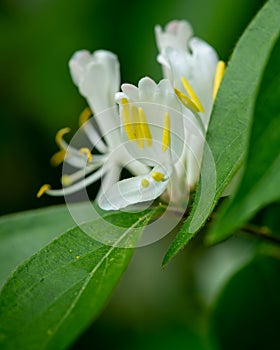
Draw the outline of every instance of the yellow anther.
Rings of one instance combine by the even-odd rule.
[[[145,113],[143,109],[144,108],[138,108],[138,111],[140,123],[142,131],[142,134],[145,140],[148,147],[151,147],[152,145],[152,137],[148,123],[146,117]]]
[[[40,198],[45,192],[51,188],[52,187],[48,184],[45,184],[42,186],[41,187],[37,193],[37,198]]]
[[[164,126],[162,136],[162,152],[166,152],[166,151],[170,145],[170,115],[167,111],[164,116]]]
[[[152,178],[156,181],[159,182],[164,180],[165,175],[163,173],[157,172],[153,172],[152,174]]]
[[[57,166],[63,162],[67,152],[63,149],[57,152],[51,157],[50,161],[53,166]]]
[[[86,123],[91,116],[92,116],[92,112],[89,107],[86,107],[81,113],[79,117],[79,124],[80,128],[84,123]]]
[[[122,106],[122,116],[125,130],[129,140],[132,141],[136,140],[135,139],[135,135],[133,126],[130,114],[130,110],[128,100],[124,98],[121,100]]]
[[[193,103],[196,105],[199,112],[205,112],[204,108],[196,93],[195,92],[188,81],[184,76],[183,78],[182,76],[181,81],[185,89],[189,95]]]
[[[145,178],[141,180],[141,183],[142,187],[146,188],[149,187],[150,182],[149,181],[149,180]]]
[[[89,149],[87,148],[82,148],[78,151],[81,153],[86,155],[89,162],[92,162],[92,155]]]
[[[191,108],[197,112],[199,112],[199,110],[198,108],[192,101],[189,97],[176,88],[174,88],[174,90],[177,96],[182,103],[186,108]]]
[[[63,186],[70,186],[72,183],[71,177],[68,175],[66,174],[61,177],[61,182]]]
[[[142,149],[144,148],[144,136],[142,130],[141,121],[140,123],[140,118],[137,107],[136,106],[132,106],[132,115],[134,128],[135,132],[135,136],[138,147]]]
[[[56,135],[55,138],[56,143],[57,143],[60,148],[63,148],[62,144],[62,140],[63,136],[71,131],[71,129],[69,128],[64,128],[60,130],[59,130]]]
[[[226,67],[225,62],[221,61],[219,61],[217,65],[216,70],[214,82],[213,91],[213,100],[215,100],[217,93],[224,75]]]

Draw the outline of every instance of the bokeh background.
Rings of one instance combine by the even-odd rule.
[[[158,81],[161,77],[161,69],[156,60],[157,52],[154,36],[154,27],[157,23],[163,26],[171,19],[188,19],[193,26],[195,33],[215,47],[221,59],[227,61],[237,40],[251,19],[261,7],[265,0],[161,0],[147,1],[81,0],[2,0],[0,4],[0,118],[0,157],[1,161],[0,182],[1,205],[0,215],[64,202],[62,198],[52,198],[44,196],[38,200],[35,194],[42,183],[49,183],[56,187],[60,187],[61,168],[51,168],[49,159],[57,149],[54,140],[55,133],[62,127],[69,126],[74,132],[78,126],[78,116],[86,104],[71,81],[68,69],[68,60],[76,50],[85,48],[91,51],[98,49],[107,49],[117,54],[121,64],[122,81],[136,84],[141,77],[148,75]],[[199,237],[164,273],[160,269],[161,260],[172,235],[158,244],[138,250],[128,271],[102,316],[73,346],[73,350],[84,349],[170,349],[213,349],[206,336],[209,326],[205,322],[210,305],[218,288],[230,273],[250,256],[253,244],[246,241],[234,240],[207,251],[203,248]],[[240,291],[242,284],[238,283],[233,291]],[[231,341],[226,349],[236,348]],[[235,311],[241,305],[234,304]]]

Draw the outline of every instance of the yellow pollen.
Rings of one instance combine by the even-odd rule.
[[[152,178],[156,181],[159,182],[164,180],[165,175],[163,173],[157,172],[153,172],[152,174]]]
[[[135,139],[135,134],[131,118],[129,104],[127,99],[123,98],[121,101],[122,105],[122,116],[125,130],[129,140],[132,141],[136,140]]]
[[[185,107],[187,108],[191,107],[193,109],[197,112],[199,112],[199,110],[198,108],[189,97],[176,88],[174,88],[174,90],[177,96]]]
[[[88,121],[88,119],[92,116],[92,112],[89,107],[86,107],[81,113],[79,117],[79,126],[81,127],[84,123]]]
[[[221,61],[219,61],[217,65],[216,70],[214,82],[213,91],[213,100],[215,100],[217,93],[224,75],[226,67],[225,62]]]
[[[69,128],[64,128],[60,130],[56,133],[55,140],[58,146],[63,149],[63,147],[61,143],[62,141],[63,136],[71,131],[71,129]]]
[[[57,152],[51,157],[50,161],[52,165],[53,166],[57,166],[63,162],[67,152],[63,149]]]
[[[167,111],[164,116],[164,126],[162,136],[162,152],[166,152],[166,151],[170,145],[170,115]]]
[[[149,180],[145,178],[141,180],[141,183],[142,187],[146,188],[149,187],[150,182],[149,181]]]
[[[37,198],[40,198],[45,192],[51,188],[52,187],[48,184],[45,184],[42,186],[41,187],[37,193]]]
[[[67,186],[66,187],[71,185],[72,183],[72,181],[69,175],[66,174],[61,177],[61,182],[63,186]]]
[[[152,145],[152,137],[148,123],[146,117],[145,113],[143,109],[144,108],[138,108],[138,112],[139,116],[140,124],[142,130],[142,134],[145,140],[148,147],[151,147]]]
[[[205,112],[204,108],[197,95],[186,78],[182,76],[181,81],[185,89],[189,95],[193,103],[196,105],[199,112]]]
[[[141,121],[140,123],[140,118],[137,107],[136,106],[132,106],[132,116],[134,125],[135,135],[136,141],[139,148],[142,149],[144,148],[144,136],[142,130]]]
[[[90,162],[92,162],[92,155],[89,149],[87,148],[82,148],[78,151],[81,153],[86,155],[87,156],[87,160]]]

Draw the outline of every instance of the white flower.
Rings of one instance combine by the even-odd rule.
[[[174,164],[178,162],[183,150],[185,136],[180,104],[170,82],[166,79],[162,80],[157,84],[151,79],[146,77],[140,80],[138,88],[133,85],[127,84],[122,85],[122,93],[116,94],[116,99],[120,107],[120,113],[122,121],[122,130],[126,148],[134,158],[153,168],[144,175],[138,176],[120,181],[115,184],[99,198],[99,205],[104,209],[119,209],[135,203],[152,200],[158,197],[164,192],[168,185],[171,178],[174,174]]]
[[[90,141],[90,149],[95,148],[100,154],[92,154],[88,146],[77,149],[64,141],[63,136],[71,130],[66,128],[59,131],[56,136],[56,142],[61,150],[53,156],[52,162],[57,164],[63,161],[78,170],[70,175],[66,174],[62,175],[62,183],[65,187],[59,190],[52,190],[49,185],[43,185],[36,196],[40,197],[45,192],[50,195],[58,196],[71,194],[93,183],[104,175],[105,176],[102,182],[102,189],[106,190],[119,179],[121,171],[124,166],[133,174],[138,175],[147,171],[147,167],[143,164],[134,160],[121,143],[120,124],[117,107],[114,97],[116,92],[119,91],[120,80],[119,63],[117,58],[113,53],[102,50],[97,51],[92,54],[84,50],[75,53],[69,63],[70,71],[74,82],[77,86],[82,96],[86,98],[90,108],[86,108],[82,113],[80,117],[80,125]],[[93,120],[89,120],[93,112],[94,115]]]
[[[107,51],[100,50],[91,54],[87,51],[79,51],[73,55],[69,63],[72,79],[79,89],[81,95],[87,100],[89,107],[84,110],[80,118],[80,124],[90,143],[89,147],[68,145],[63,139],[64,134],[70,131],[66,128],[58,132],[56,141],[61,150],[51,159],[55,163],[64,162],[79,170],[71,174],[63,175],[62,180],[63,188],[59,190],[52,190],[49,185],[43,185],[37,196],[47,193],[54,196],[71,194],[84,188],[102,177],[102,186],[97,197],[98,204],[105,210],[120,209],[132,204],[153,200],[160,196],[179,206],[187,204],[189,194],[198,183],[205,139],[214,100],[225,69],[224,63],[218,60],[218,56],[212,47],[200,39],[193,37],[192,27],[185,21],[171,21],[163,31],[158,25],[155,30],[159,50],[158,61],[162,64],[164,77],[158,84],[146,77],[140,80],[138,87],[128,84],[122,84],[122,92],[118,92],[120,83],[119,63],[115,55]],[[123,167],[127,168],[134,177],[118,181]],[[90,153],[93,147],[99,154]],[[94,117],[89,119],[93,113]]]
[[[224,63],[218,61],[218,57],[214,49],[208,44],[202,40],[192,36],[192,29],[189,23],[185,21],[172,21],[166,27],[164,32],[158,25],[155,29],[156,39],[159,50],[158,61],[162,64],[164,76],[170,80],[178,97],[183,105],[184,122],[186,133],[186,141],[183,156],[187,165],[186,185],[191,191],[195,186],[199,179],[201,162],[202,158],[205,139],[205,134],[207,130],[214,100],[225,69]]]

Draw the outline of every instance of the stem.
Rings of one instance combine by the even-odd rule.
[[[241,231],[242,231],[249,234],[250,235],[260,238],[272,243],[276,243],[276,244],[280,245],[280,236],[278,236],[274,234],[266,227],[259,227],[251,225],[247,225],[243,227],[242,226]]]

